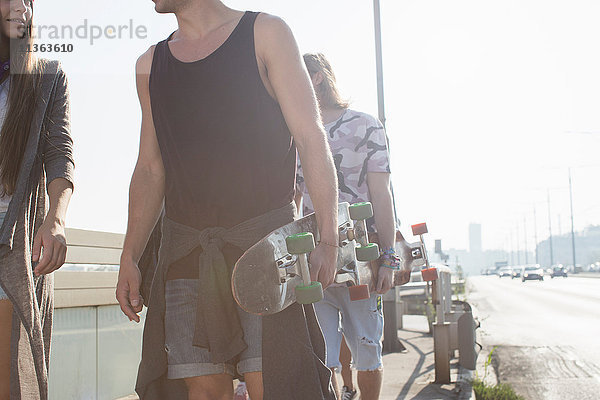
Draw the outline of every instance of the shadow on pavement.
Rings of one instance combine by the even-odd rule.
[[[409,392],[413,384],[414,384],[418,377],[422,376],[426,371],[422,371],[423,366],[425,362],[427,355],[433,353],[433,351],[426,353],[424,352],[412,342],[413,338],[409,339],[404,339],[404,343],[409,346],[410,350],[411,350],[418,354],[419,359],[415,365],[413,371],[404,385],[401,391],[398,395],[397,399],[405,399]],[[419,339],[426,337],[431,337],[427,334],[423,334],[414,338]],[[422,332],[406,330],[407,332],[422,333]]]

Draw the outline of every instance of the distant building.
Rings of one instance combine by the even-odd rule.
[[[477,254],[482,252],[482,235],[481,224],[471,223],[469,226],[469,251],[472,253]]]
[[[503,250],[487,250],[476,254],[466,250],[456,249],[449,249],[447,252],[450,257],[450,265],[459,264],[467,275],[477,275],[483,270],[496,268],[496,263],[506,263],[510,265],[510,253]]]

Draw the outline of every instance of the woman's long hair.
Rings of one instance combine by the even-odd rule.
[[[322,74],[324,79],[316,89],[317,94],[319,97],[320,108],[324,108],[345,109],[349,107],[349,103],[342,98],[337,88],[336,79],[330,63],[322,53],[306,53],[303,57],[305,63],[308,71],[311,77],[318,72]]]
[[[31,52],[25,51],[32,48],[33,34],[32,18],[24,31],[23,37],[16,39],[12,38],[0,37],[3,43],[10,42],[10,84],[5,121],[0,131],[0,195],[12,195],[15,191],[21,163],[23,158],[32,121],[35,112],[41,75],[40,65]]]

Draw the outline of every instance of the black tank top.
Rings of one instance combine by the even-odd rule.
[[[155,49],[149,83],[153,120],[165,170],[165,215],[174,221],[192,226],[199,230],[209,227],[231,227],[246,220],[283,206],[292,201],[294,195],[296,160],[296,149],[278,103],[270,96],[261,79],[255,54],[254,25],[258,13],[246,12],[227,40],[211,54],[202,60],[186,63],[175,58],[169,48],[167,39],[158,43]],[[193,254],[171,266],[167,279],[197,276],[197,260]]]

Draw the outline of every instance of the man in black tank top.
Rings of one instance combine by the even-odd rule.
[[[310,257],[312,278],[327,287],[334,280],[337,251],[337,185],[335,171],[312,86],[292,33],[282,20],[271,15],[231,10],[217,0],[154,0],[157,13],[175,13],[180,29],[139,57],[136,67],[138,94],[143,112],[139,156],[130,187],[129,220],[121,260],[116,296],[125,315],[138,323],[143,304],[148,304],[141,361],[136,389],[141,399],[232,399],[232,375],[243,374],[252,399],[333,399],[329,371],[323,364],[324,345],[312,308],[295,305],[272,317],[260,319],[236,308],[227,284],[218,286],[244,249],[228,242],[218,233],[247,221],[258,221],[256,225],[275,224],[270,230],[292,220],[295,182],[296,150],[302,162],[305,180],[317,214],[321,241]],[[151,270],[152,288],[141,293],[140,258],[163,209],[161,250],[156,273]],[[217,254],[226,264],[202,263]]]

